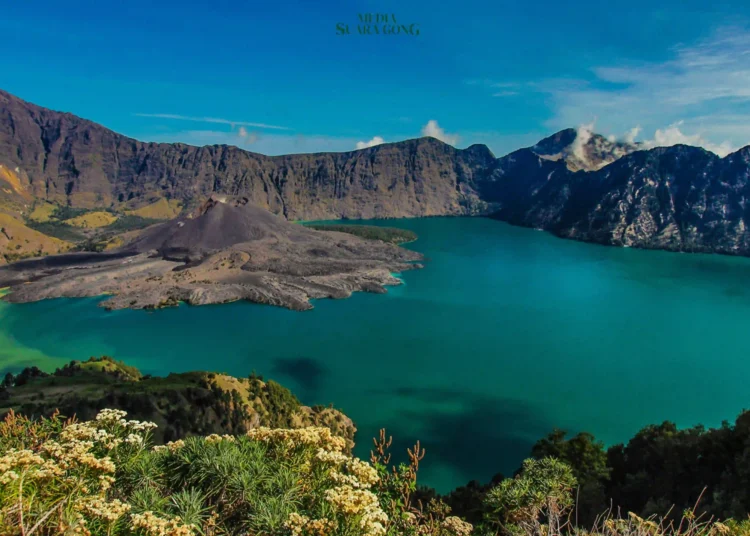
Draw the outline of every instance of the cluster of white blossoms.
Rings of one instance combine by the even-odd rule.
[[[314,535],[323,536],[334,531],[340,522],[357,525],[357,532],[363,536],[381,536],[385,534],[388,517],[381,508],[378,497],[368,489],[379,481],[377,471],[368,463],[345,454],[346,440],[331,433],[330,429],[322,427],[311,427],[288,430],[273,429],[261,427],[251,430],[248,434],[252,439],[272,443],[279,443],[289,447],[304,446],[315,448],[314,454],[303,466],[307,472],[312,468],[311,463],[324,466],[334,487],[325,491],[324,498],[339,519],[311,519],[298,513],[291,513],[285,525],[294,536]]]
[[[235,437],[227,434],[221,435],[216,434],[212,434],[205,437],[205,441],[209,443],[217,443],[223,441],[235,442]]]
[[[158,427],[155,423],[147,421],[126,420],[127,412],[122,410],[112,409],[104,409],[99,412],[94,421],[102,425],[119,426],[124,428],[133,432],[147,432]],[[92,423],[83,423],[86,424],[94,424]]]
[[[115,409],[102,409],[95,418],[95,421],[102,423],[108,423],[112,424],[117,423],[124,419],[127,415],[126,411]]]
[[[20,478],[21,474],[27,475],[31,478],[44,478],[48,474],[57,469],[45,464],[47,462],[40,456],[28,449],[10,449],[7,453],[0,458],[0,484],[8,484]]]
[[[164,445],[157,445],[153,447],[153,451],[158,452],[164,452],[169,451],[167,452],[173,453],[177,451],[185,446],[185,441],[180,439],[181,440],[172,441],[168,442]]]
[[[115,483],[114,475],[116,467],[110,453],[120,445],[144,445],[145,435],[156,425],[152,423],[124,420],[125,412],[114,410],[103,410],[94,421],[68,424],[52,439],[47,439],[31,448],[22,449],[10,448],[0,456],[0,485],[5,485],[23,478],[24,485],[12,488],[17,497],[12,500],[23,509],[28,509],[27,519],[32,520],[32,503],[56,504],[60,496],[67,495],[72,508],[66,521],[59,519],[59,525],[72,534],[90,534],[86,520],[97,519],[101,522],[113,523],[130,511],[130,505],[117,499],[107,500],[107,493]]]
[[[192,536],[196,533],[193,525],[183,524],[181,518],[178,516],[167,519],[158,516],[149,510],[141,514],[131,514],[131,526],[135,529],[139,529],[149,536]]]
[[[130,433],[124,440],[124,444],[125,443],[138,446],[143,445],[144,441],[143,437],[139,435]]]
[[[84,423],[73,423],[65,427],[59,435],[60,441],[87,440],[100,445],[109,450],[113,449],[122,443],[122,439],[118,438],[115,434],[111,433],[106,430],[98,428],[91,423],[86,422]]]
[[[338,484],[346,484],[356,488],[369,489],[380,480],[375,468],[368,463],[363,461],[358,458],[353,458],[346,461],[345,466],[346,470],[346,474],[336,471],[332,471],[331,476]]]
[[[324,463],[335,465],[339,465],[345,463],[349,460],[348,456],[340,452],[336,451],[329,451],[320,447],[317,452],[315,456],[316,459]]]
[[[99,447],[110,450],[122,443],[143,444],[145,438],[134,431],[146,432],[154,427],[153,423],[134,421],[125,421],[125,428],[133,431],[124,440],[117,437],[114,433],[98,428],[96,424],[122,423],[125,412],[105,409],[98,414],[94,422],[74,423],[67,425],[59,434],[57,440],[50,439],[41,444],[36,452],[28,449],[9,449],[0,459],[0,482],[6,483],[17,479],[21,472],[26,478],[39,479],[63,476],[67,472],[78,469],[90,469],[104,474],[98,476],[98,488],[108,489],[114,481],[108,474],[115,473],[115,465],[109,456],[99,457],[94,451]]]
[[[309,535],[322,536],[326,536],[333,533],[337,527],[336,522],[328,519],[310,519],[309,517],[293,512],[285,523],[285,527],[290,530],[292,536],[304,536]]]
[[[322,448],[332,452],[342,452],[346,447],[346,439],[334,435],[329,428],[321,427],[310,427],[295,429],[273,429],[266,427],[259,427],[251,430],[247,434],[251,439],[261,441],[273,443],[282,443],[289,447],[306,446]]]
[[[443,529],[447,532],[455,536],[469,536],[473,530],[473,525],[455,516],[448,516],[441,524]]]
[[[109,501],[99,497],[93,497],[79,501],[76,505],[76,510],[84,513],[92,517],[95,517],[111,523],[117,520],[130,511],[131,506],[117,499]]]
[[[98,457],[92,451],[95,445],[94,441],[84,441],[75,439],[62,442],[58,442],[50,439],[41,445],[41,451],[47,454],[51,459],[55,460],[58,466],[63,470],[68,470],[80,467],[87,467],[94,470],[106,473],[114,473],[115,469],[115,465],[109,456]]]
[[[383,536],[386,532],[385,526],[388,522],[388,518],[381,508],[377,496],[367,489],[358,489],[347,485],[343,485],[325,491],[325,499],[337,513],[358,518],[361,531],[363,536]]]

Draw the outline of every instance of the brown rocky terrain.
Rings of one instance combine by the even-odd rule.
[[[132,308],[154,308],[176,305],[181,301],[197,305],[244,300],[302,310],[311,308],[309,300],[315,298],[344,298],[356,291],[385,292],[384,286],[401,284],[391,273],[421,267],[411,262],[422,258],[419,254],[379,240],[365,240],[346,233],[313,230],[285,220],[249,203],[247,198],[229,199],[214,196],[193,213],[147,229],[132,242],[112,252],[100,253],[75,253],[19,262],[0,268],[0,287],[11,287],[12,292],[4,298],[12,302],[28,302],[48,298],[111,295],[102,305],[109,309]]]

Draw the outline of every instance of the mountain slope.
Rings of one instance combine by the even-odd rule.
[[[562,161],[549,162],[526,150],[521,150],[499,160],[479,194],[499,207],[494,217],[515,224],[547,230],[563,237],[612,245],[681,251],[750,255],[750,235],[746,224],[750,221],[750,147],[722,158],[701,148],[678,145],[631,153],[594,172],[571,172]]]
[[[195,147],[182,144],[143,143],[120,135],[92,122],[36,106],[0,90],[0,164],[18,169],[19,183],[37,198],[84,207],[105,206],[159,195],[186,202],[204,198],[213,193],[247,196],[252,203],[293,220],[422,216],[479,213],[487,210],[467,185],[495,158],[485,146],[459,150],[431,138],[418,139],[351,152],[269,157],[228,146]]]
[[[0,213],[0,265],[17,260],[29,257],[61,253],[70,249],[72,244],[43,234],[26,226],[20,221],[6,214]]]

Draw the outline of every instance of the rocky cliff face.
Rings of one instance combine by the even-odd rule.
[[[494,217],[516,224],[547,230],[563,237],[612,245],[696,252],[716,252],[728,254],[750,255],[750,236],[747,229],[750,213],[747,201],[750,197],[750,146],[724,158],[699,148],[680,145],[634,152],[594,172],[571,172],[562,161],[547,161],[528,150],[520,150],[499,160],[480,189],[481,198],[499,207]]]
[[[0,90],[0,163],[11,169],[18,168],[19,183],[37,198],[85,207],[104,206],[137,198],[146,199],[156,193],[172,199],[191,201],[214,193],[247,196],[252,203],[293,220],[430,216],[486,213],[489,208],[479,200],[470,186],[495,158],[484,145],[459,150],[431,138],[416,139],[352,152],[269,157],[228,146],[195,147],[182,144],[143,143],[117,134],[101,126],[69,114],[43,109]]]
[[[24,195],[79,206],[104,206],[160,196],[191,204],[216,193],[245,196],[253,203],[292,220],[426,216],[435,215],[491,215],[511,223],[548,230],[560,236],[614,245],[750,255],[750,237],[747,230],[750,167],[748,147],[722,159],[700,148],[685,146],[644,150],[637,144],[611,141],[593,133],[566,129],[532,146],[496,159],[487,147],[478,144],[461,151],[429,137],[348,152],[269,157],[226,146],[193,147],[181,144],[145,143],[121,136],[96,124],[70,115],[41,108],[0,91],[0,165],[13,172],[13,187],[2,188],[22,201]]]

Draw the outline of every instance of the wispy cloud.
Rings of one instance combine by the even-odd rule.
[[[671,145],[675,143],[687,143],[701,146],[722,155],[735,148],[750,143],[750,33],[743,29],[726,28],[719,31],[711,38],[691,46],[681,45],[673,48],[671,59],[662,62],[603,66],[593,68],[593,80],[559,84],[553,80],[545,81],[537,89],[551,95],[555,113],[548,123],[551,127],[561,127],[588,121],[595,115],[600,119],[600,128],[605,128],[612,132],[620,132],[641,126],[645,132],[653,132],[653,138],[645,140],[647,145]],[[728,113],[732,116],[731,125],[724,119]]]
[[[260,138],[260,134],[256,132],[249,132],[245,126],[240,126],[238,130],[238,136],[242,139],[242,143],[249,145],[256,143]]]
[[[175,114],[151,113],[136,113],[132,115],[140,117],[165,119],[196,122],[231,125],[233,129],[236,126],[240,126],[258,128],[280,130],[291,130],[287,127],[254,122],[230,120],[222,118],[204,117],[199,117]]]
[[[547,94],[553,116],[545,123],[548,128],[555,129],[588,123],[597,118],[597,129],[603,134],[628,132],[631,140],[642,133],[646,145],[681,143],[700,145],[719,154],[750,143],[750,33],[747,28],[730,27],[717,30],[710,38],[690,45],[680,44],[671,49],[667,60],[656,62],[621,61],[593,67],[588,79],[547,79],[531,82],[466,81],[485,86],[493,95],[505,96],[504,91],[532,92]]]

